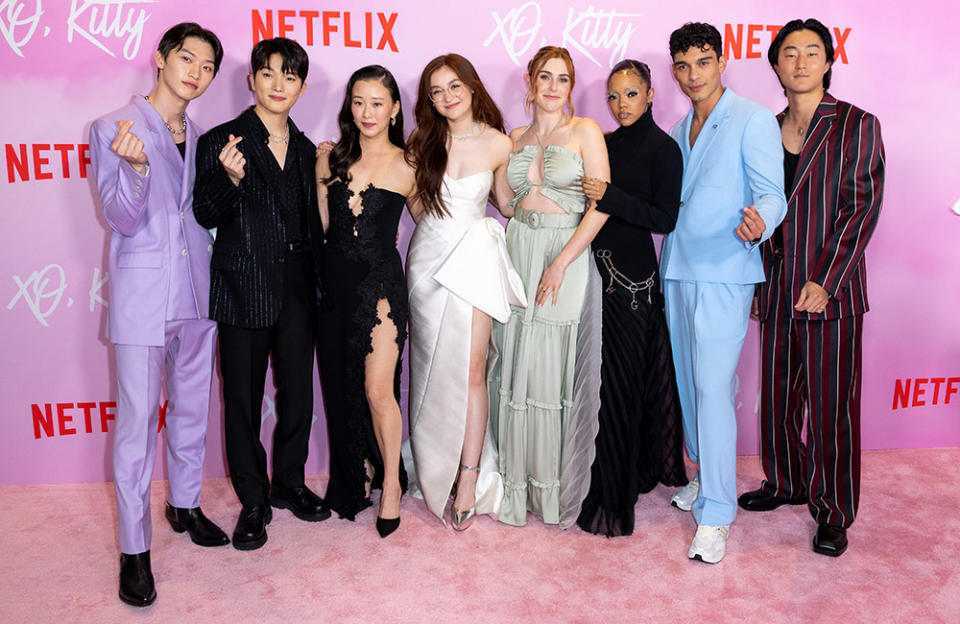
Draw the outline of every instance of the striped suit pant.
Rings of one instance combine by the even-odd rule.
[[[809,510],[818,523],[849,527],[853,522],[859,503],[860,469],[860,431],[862,338],[863,316],[859,315],[837,319],[812,321],[792,319],[787,311],[773,308],[761,328],[760,454],[766,478],[762,486],[766,492],[779,497],[793,498],[807,495]],[[802,436],[806,412],[806,436]]]

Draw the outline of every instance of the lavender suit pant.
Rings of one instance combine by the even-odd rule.
[[[169,479],[169,503],[175,507],[190,508],[199,506],[217,324],[206,319],[166,321],[164,347],[115,344],[118,385],[117,413],[113,441],[113,471],[118,510],[119,542],[121,553],[138,554],[150,549],[152,530],[150,508],[150,488],[155,459],[161,389],[165,375],[167,403],[166,417],[166,462]]]

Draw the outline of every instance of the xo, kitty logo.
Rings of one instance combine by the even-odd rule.
[[[577,51],[599,67],[604,65],[593,56],[598,52],[609,52],[608,64],[610,68],[624,58],[630,38],[637,28],[630,21],[643,15],[639,13],[621,13],[611,10],[596,9],[592,5],[577,13],[571,6],[568,10],[559,45]],[[547,37],[538,37],[542,24],[542,12],[538,2],[529,1],[501,16],[497,11],[491,12],[496,25],[483,44],[486,48],[499,36],[509,57],[514,64],[521,65],[527,53],[538,39],[541,46],[547,43]]]
[[[36,0],[32,2],[21,0],[0,0],[0,34],[16,55],[23,58],[22,48],[29,43],[37,31],[40,24],[40,19],[44,12],[42,8],[41,0]],[[45,26],[42,36],[47,37],[50,33],[50,28]]]
[[[127,60],[133,60],[139,51],[145,24],[150,17],[149,13],[138,5],[153,4],[158,0],[71,0],[69,12],[66,21],[66,38],[68,43],[73,43],[75,34],[113,58],[120,53]],[[45,24],[40,30],[41,19],[45,14],[41,0],[0,0],[0,35],[17,56],[24,58],[24,49],[39,31],[45,39],[51,34],[51,28]]]

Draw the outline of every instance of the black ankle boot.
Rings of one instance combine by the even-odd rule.
[[[121,553],[120,562],[119,589],[119,598],[125,603],[139,607],[144,607],[153,603],[156,598],[155,586],[150,563],[150,550],[137,554],[127,554]]]

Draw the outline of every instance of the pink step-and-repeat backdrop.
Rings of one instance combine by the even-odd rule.
[[[293,112],[297,122],[314,141],[334,136],[335,119],[348,75],[363,64],[380,63],[393,70],[401,86],[405,116],[410,121],[419,71],[435,55],[453,50],[473,60],[511,128],[525,122],[523,67],[540,44],[564,45],[571,51],[577,68],[576,108],[609,130],[616,126],[605,107],[605,78],[611,66],[626,56],[646,61],[653,69],[656,121],[667,129],[689,106],[669,75],[668,33],[687,20],[709,21],[722,32],[729,61],[724,84],[776,111],[786,103],[764,54],[778,26],[797,16],[787,4],[755,0],[667,3],[644,0],[597,0],[590,2],[488,0],[484,2],[248,0],[198,2],[179,0],[1,0],[0,5],[0,332],[0,484],[100,481],[110,478],[110,438],[115,416],[115,363],[102,333],[107,310],[106,227],[95,198],[87,142],[91,120],[154,88],[153,52],[164,29],[179,21],[194,20],[218,33],[226,52],[221,71],[205,95],[191,105],[190,114],[206,129],[235,115],[252,101],[245,81],[250,48],[258,39],[281,35],[298,40],[311,54],[309,87]],[[832,93],[877,114],[883,126],[888,172],[883,214],[868,253],[871,311],[865,319],[863,386],[863,447],[869,449],[960,445],[960,333],[955,329],[960,300],[956,277],[960,275],[958,147],[953,105],[960,93],[943,50],[955,35],[954,3],[851,0],[817,5],[817,17],[834,31],[837,52]],[[742,356],[738,382],[739,452],[757,454],[758,340],[753,326]],[[210,417],[206,475],[224,475],[221,405],[217,397]],[[327,463],[326,437],[318,387],[308,473],[323,473]],[[263,406],[265,440],[275,421],[271,390]],[[405,245],[413,223],[404,217],[400,244]]]

